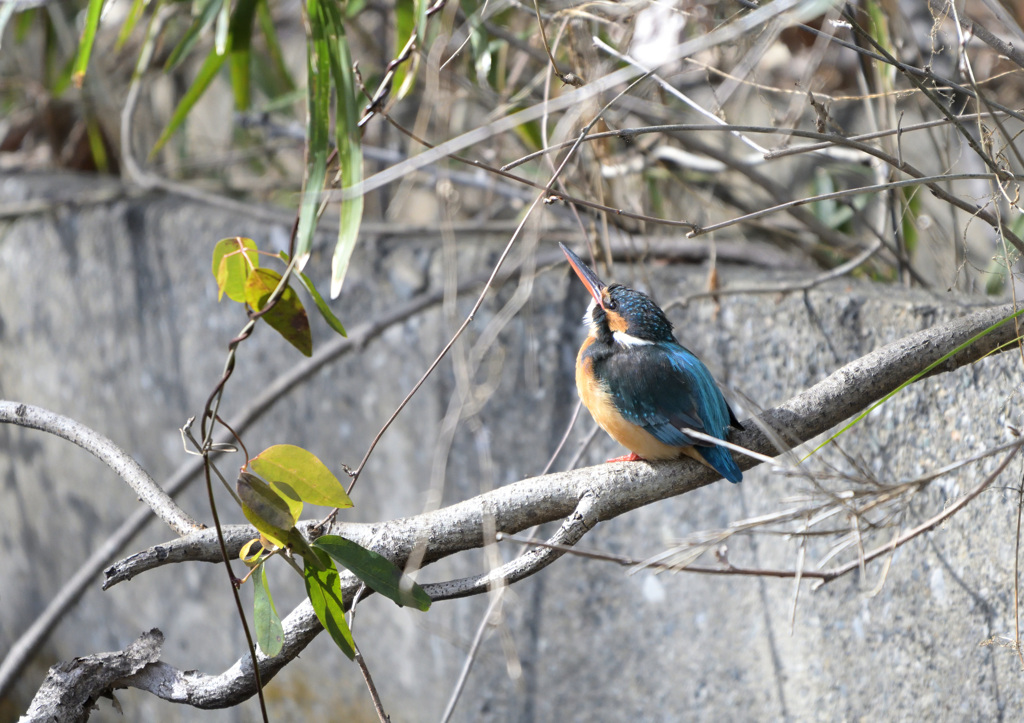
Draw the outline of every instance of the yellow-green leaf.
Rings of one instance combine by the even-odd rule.
[[[347,508],[354,506],[340,481],[316,456],[301,447],[285,444],[273,446],[263,451],[249,462],[252,469],[268,481],[283,496],[288,497],[292,496],[307,503],[331,507]]]
[[[257,247],[254,241],[247,238],[235,237],[223,239],[216,244],[213,254],[212,271],[217,281],[219,293],[219,301],[225,293],[232,300],[241,303],[245,303],[245,283],[251,270],[260,266]]]
[[[244,544],[239,553],[239,559],[248,566],[251,567],[261,562],[261,558],[265,550],[261,544],[259,538],[253,538]],[[257,552],[251,553],[252,548],[256,545],[261,545]]]
[[[307,559],[304,568],[304,578],[306,585],[307,594],[318,619],[338,646],[351,660],[355,656],[355,645],[351,632],[345,619],[345,611],[338,573],[327,554],[314,549],[314,553],[319,559],[324,569],[319,570]]]
[[[307,314],[295,291],[289,285],[283,292],[274,307],[268,310],[262,317],[273,328],[277,331],[290,343],[306,356],[312,356],[312,337]],[[267,301],[282,279],[281,274],[273,270],[260,268],[252,271],[247,278],[245,286],[245,299],[256,311],[262,311]]]

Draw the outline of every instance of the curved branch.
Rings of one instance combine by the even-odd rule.
[[[701,487],[718,479],[714,472],[688,459],[673,462],[608,464],[521,481],[437,511],[383,523],[344,528],[370,541],[371,546],[400,565],[419,544],[426,544],[425,564],[484,543],[485,515],[493,530],[510,533],[569,516],[556,536],[574,542],[595,524],[648,504]],[[991,331],[932,371],[934,375],[972,363],[1018,339],[1014,323],[1008,323],[1015,309],[1008,305],[988,309],[905,337],[844,366],[818,384],[757,418],[761,427],[732,435],[733,442],[763,454],[779,454],[776,438],[787,449],[825,432],[900,386],[907,379],[982,332]],[[127,682],[165,699],[201,707],[226,707],[239,703],[255,693],[247,654],[221,675],[182,672],[163,664],[150,666]],[[307,600],[295,608],[284,621],[285,648],[273,660],[260,656],[261,673],[266,682],[302,650],[322,630]],[[529,555],[485,576],[425,586],[438,599],[474,594],[496,579],[521,580],[558,558],[556,554]],[[193,535],[189,545],[182,544],[178,559],[209,559],[211,545],[194,545],[200,535]],[[349,600],[359,583],[345,576],[343,590]],[[745,469],[755,466],[754,459],[742,459],[739,465]],[[240,539],[243,527],[231,529],[232,540]]]
[[[92,454],[103,462],[132,487],[140,499],[166,524],[182,536],[204,527],[176,504],[173,500],[141,466],[110,439],[74,420],[38,407],[16,402],[0,400],[0,423],[8,423],[49,433],[73,443]]]

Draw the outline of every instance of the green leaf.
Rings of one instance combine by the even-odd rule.
[[[217,281],[219,293],[218,301],[226,294],[231,300],[241,303],[245,303],[245,284],[251,270],[259,267],[259,258],[256,244],[253,240],[241,237],[223,239],[216,244],[213,252],[212,271]]]
[[[189,55],[203,32],[211,23],[225,5],[228,0],[205,0],[199,4],[199,12],[182,38],[171,52],[164,64],[164,71],[168,72],[177,68],[180,63]]]
[[[212,49],[199,71],[196,78],[175,109],[170,120],[158,139],[150,153],[151,158],[161,149],[182,124],[189,113],[208,88],[225,62],[227,55],[219,55]]]
[[[319,214],[322,192],[326,181],[327,159],[329,151],[330,101],[331,93],[330,70],[330,54],[327,28],[321,0],[308,0],[308,16],[310,28],[310,37],[307,43],[308,76],[307,81],[307,160],[295,247],[296,269],[301,271],[308,261]]]
[[[307,503],[331,507],[346,508],[354,506],[342,484],[334,474],[314,455],[301,447],[281,443],[268,448],[248,462],[252,469],[268,481],[280,494],[293,497]]]
[[[100,21],[103,4],[103,0],[90,0],[82,36],[72,70],[72,79],[75,87],[81,87],[90,58],[98,27]]]
[[[119,33],[115,45],[115,52],[120,52],[123,48],[129,37],[142,15],[146,4],[146,0],[133,0],[132,5]]]
[[[345,612],[338,573],[333,564],[325,553],[314,549],[314,553],[326,569],[318,571],[307,559],[304,568],[304,576],[307,594],[318,619],[344,654],[354,660],[355,644],[350,630],[344,616]]]
[[[269,309],[262,317],[273,328],[304,355],[312,356],[312,337],[307,314],[295,291],[289,286],[284,291],[273,308]],[[281,280],[281,274],[271,269],[258,268],[252,271],[247,278],[245,286],[245,299],[256,311],[261,311]]]
[[[250,523],[274,544],[280,547],[287,547],[291,530],[295,524],[301,511],[301,505],[298,513],[294,513],[294,508],[264,481],[255,475],[241,471],[236,481],[236,491],[242,502],[243,513]]]
[[[287,93],[295,89],[295,84],[284,61],[283,53],[277,35],[277,31],[266,0],[259,0],[257,4],[257,17],[267,45],[267,53],[277,76],[277,80],[280,86],[278,92]]]
[[[394,46],[392,57],[397,57],[416,30],[418,0],[396,0],[394,8],[395,25],[394,36]],[[401,100],[413,87],[416,73],[410,71],[412,62],[400,63],[394,70],[393,85],[398,90],[394,95],[395,100]],[[419,55],[414,53],[414,57]]]
[[[424,611],[428,610],[432,601],[423,588],[400,570],[388,559],[377,553],[339,536],[331,535],[323,535],[313,542],[313,548],[325,551],[336,561],[357,576],[370,588],[394,601],[401,606],[412,606]]]
[[[244,110],[249,108],[251,100],[250,93],[250,72],[251,40],[256,8],[258,0],[239,0],[231,17],[230,28],[230,70],[236,110]]]
[[[264,564],[260,563],[258,569],[252,576],[254,587],[254,621],[258,645],[266,656],[273,658],[280,652],[283,646],[283,627],[270,593]]]
[[[352,60],[337,6],[331,3],[321,4],[331,36],[329,44],[331,72],[335,82],[336,112],[335,127],[336,139],[343,191],[360,185],[363,179],[362,169],[361,131],[358,126],[360,97],[355,81]],[[340,205],[339,234],[332,260],[331,298],[337,298],[341,291],[358,235],[363,213],[364,201],[360,194],[350,198],[343,198]]]
[[[303,285],[314,301],[317,308],[321,315],[331,328],[342,336],[347,338],[347,333],[344,327],[340,321],[334,314],[329,305],[316,288],[312,281],[303,272],[298,272],[299,278]],[[283,251],[278,254],[286,264],[289,262],[289,255]]]

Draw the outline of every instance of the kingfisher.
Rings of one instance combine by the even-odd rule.
[[[558,244],[592,297],[584,321],[590,331],[578,354],[576,364],[576,384],[581,399],[601,428],[632,453],[608,462],[675,459],[685,454],[708,466],[733,483],[741,482],[742,473],[727,448],[694,439],[682,430],[689,429],[724,440],[727,426],[743,429],[705,364],[677,341],[665,313],[645,293],[617,284],[607,285],[574,253],[562,243]]]

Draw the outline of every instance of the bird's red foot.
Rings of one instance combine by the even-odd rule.
[[[606,463],[625,462],[647,461],[633,452],[632,452],[627,455],[622,456],[606,460]]]

